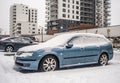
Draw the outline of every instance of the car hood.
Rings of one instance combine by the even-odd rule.
[[[40,43],[37,45],[32,45],[23,47],[18,50],[19,51],[26,51],[24,52],[32,51],[36,51],[42,49],[46,49],[56,47],[58,46],[52,45],[47,45],[44,43]]]

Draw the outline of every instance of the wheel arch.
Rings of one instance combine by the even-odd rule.
[[[41,62],[43,61],[43,59],[49,56],[51,56],[55,58],[57,60],[58,64],[58,69],[60,66],[60,61],[58,57],[54,54],[45,54],[47,55],[43,56],[39,62],[38,66],[38,70],[39,70]]]

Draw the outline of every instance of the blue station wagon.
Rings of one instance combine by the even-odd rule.
[[[39,43],[38,45],[27,46],[19,49],[16,54],[15,57],[15,65],[18,69],[27,70],[38,70],[47,72],[48,71],[53,71],[59,68],[67,67],[72,66],[87,64],[90,64],[97,63],[100,65],[105,65],[109,63],[107,62],[113,58],[113,52],[112,43],[106,38],[102,35],[95,34],[89,33],[65,33],[67,34],[62,34],[55,37],[43,43]]]

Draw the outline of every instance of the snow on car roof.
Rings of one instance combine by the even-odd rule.
[[[66,35],[73,36],[78,36],[76,35],[80,36],[84,35],[82,36],[88,36],[101,37],[106,37],[104,35],[91,33],[76,33],[78,32],[74,33],[73,32],[71,33],[64,33],[60,35],[68,36]]]

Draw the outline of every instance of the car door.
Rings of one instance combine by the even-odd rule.
[[[100,48],[99,43],[97,37],[86,36],[83,38],[84,52],[84,57],[83,55],[84,59],[84,63],[93,62],[99,61],[98,60],[98,56]]]
[[[80,37],[75,37],[70,40],[67,44],[67,45],[63,50],[63,65],[68,65],[82,63],[83,61],[83,57],[82,59],[84,49],[82,45],[81,46],[82,38],[83,37],[78,36]]]
[[[20,37],[13,37],[15,38],[11,38],[10,40],[12,44],[12,46],[13,46],[15,51],[16,51],[23,46],[21,44],[22,42]]]

